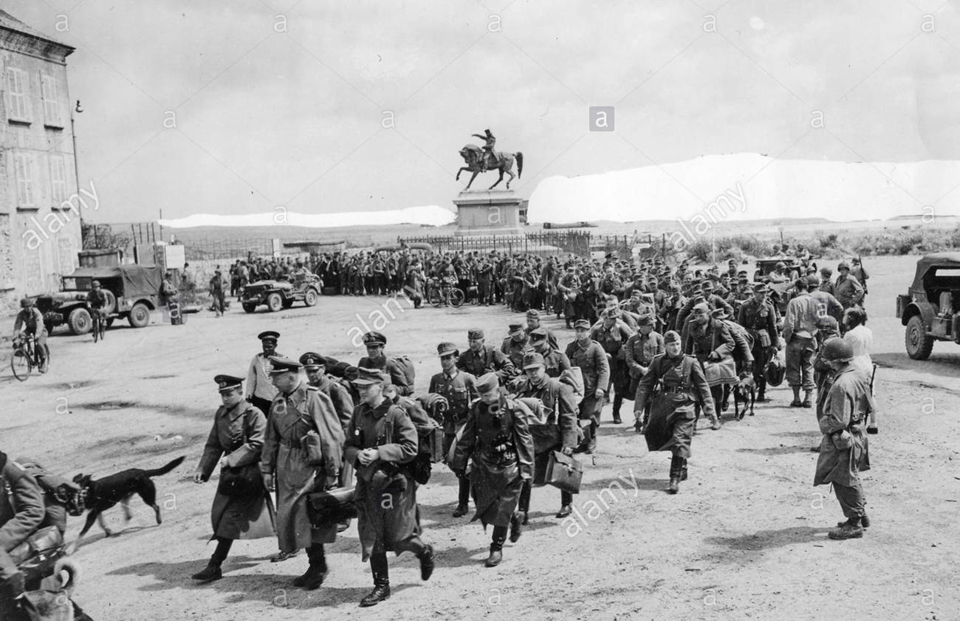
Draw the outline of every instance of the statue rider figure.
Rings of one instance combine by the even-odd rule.
[[[485,135],[475,134],[471,135],[485,141],[483,148],[483,157],[484,169],[492,169],[496,167],[498,158],[494,150],[496,142],[495,136],[491,133],[490,129],[485,129]]]

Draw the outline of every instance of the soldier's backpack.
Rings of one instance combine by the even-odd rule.
[[[443,457],[442,449],[443,429],[439,422],[429,416],[418,398],[398,396],[395,402],[408,416],[418,431],[418,453],[414,460],[406,465],[412,477],[420,484],[424,484],[429,480],[431,473],[431,464],[442,461]]]
[[[406,380],[408,385],[412,391],[415,385],[415,366],[411,359],[406,354],[389,359],[395,363],[402,373]]]
[[[745,362],[752,359],[752,351],[754,343],[754,337],[745,327],[734,321],[730,320],[721,320],[722,323],[727,326],[731,333],[731,335],[736,343],[736,347],[733,353],[734,359],[741,363]]]
[[[580,367],[573,367],[563,371],[558,378],[562,383],[566,384],[572,388],[575,396],[575,402],[579,405],[583,400],[585,396],[585,386],[582,371]]]

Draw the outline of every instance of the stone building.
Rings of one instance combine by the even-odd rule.
[[[75,49],[54,40],[0,10],[0,175],[0,315],[16,309],[19,298],[59,289],[59,275],[71,273],[77,266],[77,254],[82,244],[80,219],[82,210],[97,207],[94,187],[78,193],[72,125],[72,110],[68,90],[66,59]]]

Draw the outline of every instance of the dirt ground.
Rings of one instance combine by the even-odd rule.
[[[151,511],[135,500],[133,521],[125,525],[119,508],[106,515],[120,535],[106,539],[97,526],[76,556],[84,571],[75,599],[98,621],[299,619],[326,616],[369,619],[824,619],[960,619],[960,591],[956,571],[960,545],[956,524],[960,511],[960,346],[938,342],[929,362],[911,362],[903,350],[903,329],[895,317],[895,298],[911,281],[916,257],[869,259],[870,291],[867,303],[879,372],[880,435],[870,437],[872,470],[863,477],[872,525],[862,540],[833,542],[825,534],[843,516],[829,488],[812,486],[816,456],[808,450],[819,441],[813,410],[790,410],[787,387],[772,391],[773,403],[758,405],[755,417],[727,423],[716,433],[704,427],[694,439],[689,478],[677,496],[665,495],[670,454],[650,453],[630,425],[612,426],[609,405],[604,411],[599,450],[585,471],[583,492],[574,501],[580,519],[556,520],[560,492],[550,487],[534,490],[530,525],[517,544],[507,544],[500,568],[482,568],[490,538],[477,523],[450,517],[457,496],[454,477],[441,468],[419,493],[427,541],[438,549],[437,570],[429,582],[421,583],[415,557],[391,558],[392,599],[372,609],[359,609],[357,603],[372,586],[369,567],[361,562],[355,524],[327,549],[331,572],[324,586],[308,594],[288,584],[307,567],[304,555],[277,565],[267,560],[278,548],[272,539],[236,543],[219,582],[198,588],[189,577],[209,559],[209,508],[217,480],[200,486],[190,481],[219,400],[212,377],[220,372],[244,375],[262,329],[281,332],[279,351],[292,357],[310,349],[355,362],[363,353],[353,337],[381,311],[386,298],[330,297],[311,310],[300,306],[278,313],[244,314],[236,302],[223,319],[205,311],[182,326],[165,325],[158,312],[147,329],[115,328],[97,345],[88,337],[57,335],[50,339],[53,363],[50,373],[18,383],[5,365],[0,371],[0,450],[37,459],[52,471],[72,475],[81,471],[103,476],[130,466],[155,467],[184,454],[188,462],[158,481],[164,512],[164,524],[156,526]],[[515,316],[503,308],[414,309],[391,307],[387,352],[408,353],[417,363],[417,387],[422,391],[439,367],[434,347],[442,339],[465,344],[468,327],[485,327],[489,342],[498,342]],[[547,323],[566,345],[573,335],[552,317]],[[74,517],[67,536],[75,538],[81,523]]]

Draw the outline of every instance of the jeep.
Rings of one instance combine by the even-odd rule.
[[[269,311],[274,312],[278,311],[282,308],[290,308],[296,301],[302,301],[308,308],[316,305],[320,296],[321,282],[319,277],[312,274],[303,276],[295,277],[293,282],[282,280],[264,280],[255,282],[242,287],[240,294],[242,308],[248,313],[252,313],[261,305],[266,305]]]
[[[896,315],[905,327],[905,346],[908,356],[915,360],[926,360],[930,355],[935,341],[951,341],[960,344],[960,252],[944,252],[927,255],[918,260],[914,280],[907,293],[897,297]]]

